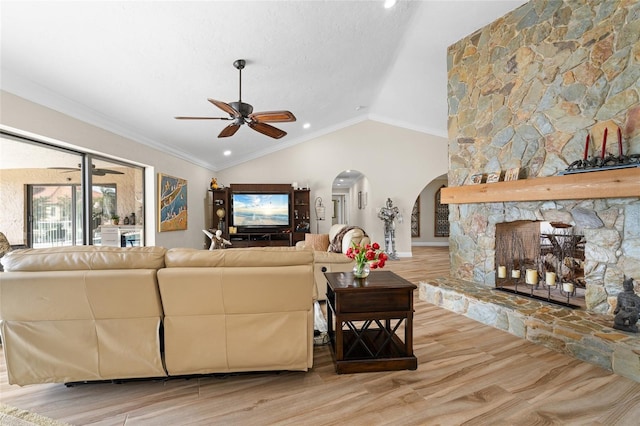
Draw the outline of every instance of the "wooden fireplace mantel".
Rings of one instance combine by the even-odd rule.
[[[537,178],[443,188],[441,192],[441,204],[458,204],[521,201],[534,201],[584,199],[611,198],[640,197],[640,168],[632,168],[589,172]]]

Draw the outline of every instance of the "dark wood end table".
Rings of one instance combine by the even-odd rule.
[[[413,291],[418,287],[390,271],[374,271],[365,279],[356,279],[351,272],[325,273],[327,280],[327,301],[328,331],[335,367],[337,374],[396,370],[417,370],[417,359],[413,353]],[[399,337],[397,333],[404,324],[404,341]]]

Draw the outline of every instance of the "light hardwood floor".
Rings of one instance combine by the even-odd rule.
[[[60,383],[22,387],[7,385],[4,360],[0,362],[0,400],[4,403],[77,425],[454,425],[542,425],[546,424],[599,425],[637,425],[640,417],[640,384],[584,362],[566,356],[418,300],[416,291],[414,330],[414,348],[419,364],[417,371],[405,371],[343,375],[335,375],[328,346],[315,347],[314,369],[306,373],[298,372],[264,373],[156,381],[144,381],[119,384],[91,384],[68,388]],[[447,248],[414,248],[414,258],[388,262],[388,268],[416,284],[425,278],[449,274]]]

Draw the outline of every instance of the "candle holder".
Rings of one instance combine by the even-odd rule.
[[[567,297],[567,305],[568,303],[569,305],[570,297],[575,296],[575,284],[568,282],[564,282],[566,283],[561,283],[560,288],[560,294]]]
[[[497,271],[497,277],[500,279],[506,279],[507,277],[507,270],[506,266],[499,265]]]

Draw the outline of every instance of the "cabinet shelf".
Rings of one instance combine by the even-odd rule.
[[[511,181],[442,188],[441,193],[441,204],[461,204],[503,202],[560,200],[640,197],[640,168],[631,168],[589,172]]]

